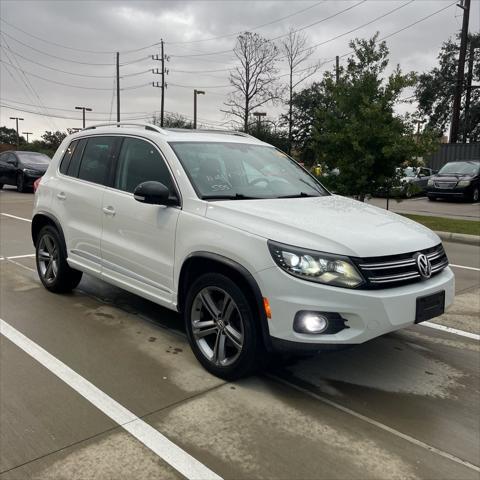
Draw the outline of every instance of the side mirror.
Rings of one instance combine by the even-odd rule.
[[[178,198],[174,195],[170,195],[170,191],[165,185],[160,182],[154,181],[146,181],[137,186],[134,191],[134,199],[142,203],[157,205],[166,205],[164,206],[178,205]]]

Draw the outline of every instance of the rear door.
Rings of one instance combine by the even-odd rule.
[[[8,152],[2,154],[0,158],[0,183],[8,185],[16,185],[16,179],[18,160],[15,154]]]
[[[119,154],[115,176],[111,188],[106,188],[103,199],[103,229],[102,240],[103,276],[123,287],[127,288],[155,301],[168,305],[172,304],[175,233],[177,221],[180,212],[180,208],[144,204],[134,200],[133,190],[141,183],[149,180],[158,181],[166,185],[172,191],[177,191],[171,172],[157,147],[145,139],[133,137],[125,137]]]
[[[85,269],[97,274],[101,272],[101,253],[100,249],[103,217],[102,210],[102,202],[105,186],[111,174],[112,163],[119,143],[119,137],[113,136],[93,136],[72,142],[66,152],[59,168],[59,175],[53,185],[53,210],[59,217],[66,239],[69,261],[73,266],[78,265]]]

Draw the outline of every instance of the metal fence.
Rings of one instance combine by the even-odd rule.
[[[472,143],[442,144],[437,152],[425,159],[426,165],[435,170],[439,170],[444,165],[449,162],[464,160],[480,160],[480,143]]]

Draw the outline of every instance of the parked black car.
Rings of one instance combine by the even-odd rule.
[[[21,151],[8,151],[0,154],[0,190],[5,185],[16,185],[19,192],[23,192],[27,189],[32,188],[35,180],[43,176],[50,162],[50,158],[46,155],[37,152]]]
[[[479,200],[480,183],[480,160],[472,160],[470,161],[460,161],[450,162],[443,166],[438,173],[429,179],[427,187],[427,195],[430,201],[439,198],[458,198],[476,202]]]

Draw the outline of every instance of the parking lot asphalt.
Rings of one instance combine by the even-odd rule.
[[[427,197],[417,197],[409,199],[402,198],[398,201],[395,199],[390,199],[389,204],[389,209],[395,212],[402,213],[407,213],[421,215],[429,215],[443,217],[448,217],[469,220],[480,220],[480,203],[465,202],[459,201],[449,201],[441,199],[434,202],[429,201]],[[381,208],[386,208],[387,201],[386,198],[378,198],[374,197],[365,201]]]
[[[83,478],[115,479],[186,478],[268,479],[397,478],[480,479],[480,358],[479,327],[480,251],[477,247],[445,242],[445,247],[456,276],[457,300],[448,313],[434,322],[461,330],[456,333],[417,325],[347,350],[275,363],[267,372],[230,384],[205,373],[191,353],[178,314],[85,275],[77,290],[68,295],[54,295],[42,288],[35,271],[30,229],[33,196],[5,190],[0,192],[0,317],[4,323],[0,334],[0,479],[58,479]],[[111,411],[125,409],[124,422]]]

